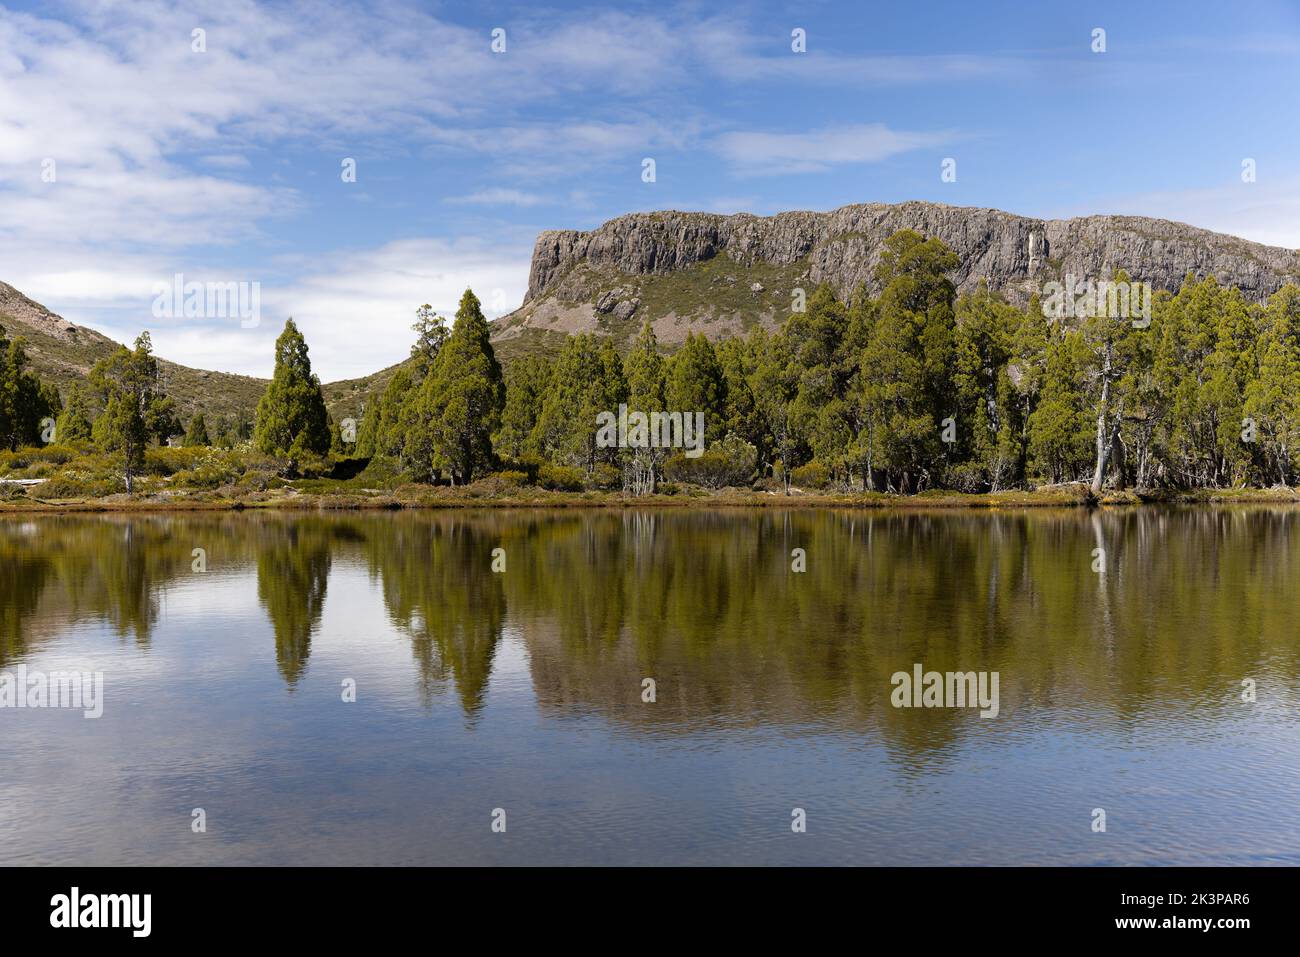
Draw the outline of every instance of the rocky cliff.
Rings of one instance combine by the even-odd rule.
[[[982,278],[1014,302],[1023,303],[1043,283],[1066,275],[1105,280],[1118,267],[1159,289],[1177,289],[1188,272],[1240,287],[1250,300],[1264,299],[1287,281],[1300,282],[1300,253],[1165,220],[1131,216],[1095,216],[1045,221],[989,209],[910,202],[896,205],[862,204],[822,213],[792,212],[765,217],[742,214],[728,216],[670,211],[622,216],[590,231],[547,231],[537,238],[524,306],[501,323],[496,337],[508,339],[542,331],[602,330],[623,338],[648,317],[664,340],[677,341],[693,328],[720,335],[760,322],[774,325],[788,309],[791,288],[829,282],[843,298],[863,282],[870,288],[884,239],[904,228],[944,240],[961,258],[953,277],[960,291],[972,290]]]

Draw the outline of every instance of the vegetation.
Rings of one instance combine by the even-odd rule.
[[[1036,297],[1020,310],[983,286],[959,297],[950,278],[957,258],[942,242],[903,230],[888,239],[875,275],[876,297],[861,287],[844,302],[827,285],[814,289],[775,333],[760,327],[717,343],[692,334],[673,355],[664,354],[648,322],[622,354],[611,336],[570,336],[555,356],[524,355],[503,375],[478,298],[467,289],[450,328],[428,305],[418,308],[410,360],[372,378],[355,438],[332,422],[304,340],[291,319],[277,341],[275,370],[252,423],[224,413],[194,414],[184,432],[183,446],[211,453],[201,466],[148,472],[147,450],[182,433],[146,335],[97,362],[84,387],[59,392],[27,371],[22,341],[0,338],[0,439],[10,451],[51,442],[64,457],[9,465],[9,476],[47,479],[43,494],[80,487],[88,495],[136,491],[136,478],[162,479],[167,488],[268,490],[294,481],[349,494],[434,486],[475,487],[466,494],[523,495],[522,487],[568,492],[675,493],[686,487],[842,494],[1007,493],[1079,482],[1094,497],[1138,488],[1145,495],[1294,485],[1300,464],[1300,289],[1287,285],[1264,304],[1249,304],[1238,290],[1189,275],[1177,293],[1157,293],[1149,323],[1124,317],[1048,318]],[[692,422],[702,413],[706,447],[649,441],[660,419]],[[603,441],[597,418],[620,416],[621,442]],[[98,468],[108,455],[116,473]]]
[[[305,340],[290,317],[276,342],[275,351],[275,365],[272,380],[258,405],[253,437],[256,448],[265,454],[288,454],[296,461],[310,455],[325,455],[331,448],[331,430],[319,380],[312,372]]]

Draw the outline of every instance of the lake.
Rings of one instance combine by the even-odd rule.
[[[511,510],[304,514],[201,513],[0,517],[0,671],[14,689],[60,672],[102,676],[101,717],[70,707],[0,707],[0,862],[7,864],[1300,864],[1300,511],[1282,508],[1145,508],[1117,511]],[[896,707],[897,678],[923,672],[997,674],[997,716],[975,707]]]

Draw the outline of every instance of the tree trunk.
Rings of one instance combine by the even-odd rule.
[[[1104,363],[1102,371],[1102,389],[1098,410],[1096,430],[1096,461],[1091,488],[1093,495],[1099,494],[1103,488],[1110,452],[1110,437],[1108,433],[1108,407],[1110,391],[1111,351],[1109,343],[1107,343]]]

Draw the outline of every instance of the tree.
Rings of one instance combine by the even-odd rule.
[[[263,453],[284,455],[288,453],[324,455],[329,451],[331,443],[329,420],[318,379],[312,372],[305,340],[291,317],[276,342],[276,355],[273,377],[258,404],[254,429],[255,446]]]
[[[982,280],[976,291],[959,299],[956,307],[953,382],[958,422],[966,425],[957,432],[956,455],[967,472],[967,478],[995,491],[1020,478],[1022,429],[1019,420],[1021,408],[1008,369],[1014,337],[1022,315],[990,291]]]
[[[202,413],[197,413],[192,417],[182,442],[185,447],[203,447],[211,444],[204,417]]]
[[[69,402],[56,421],[56,440],[61,443],[74,443],[90,441],[92,434],[89,405],[85,391],[82,387],[74,387],[71,391]]]
[[[143,467],[145,448],[160,416],[159,409],[167,406],[167,397],[162,394],[157,360],[153,357],[150,335],[146,331],[136,339],[134,351],[122,346],[109,356],[96,363],[89,376],[89,385],[104,408],[92,427],[95,440],[104,450],[121,453],[124,478],[127,492],[132,493],[134,475]]]
[[[526,356],[514,363],[507,377],[506,386],[506,401],[502,414],[501,425],[494,444],[499,453],[509,458],[517,460],[539,452],[534,439],[534,434],[551,381],[551,364],[541,356]]]
[[[416,341],[411,348],[414,381],[421,382],[432,368],[449,334],[444,317],[436,314],[428,303],[417,308],[417,319],[412,328],[417,334]]]
[[[26,370],[27,358],[22,338],[11,340],[6,338],[4,329],[0,326],[0,444],[11,450],[41,441],[41,420],[56,416],[62,408],[56,389]]]
[[[909,493],[926,487],[946,454],[940,423],[957,412],[951,372],[954,362],[952,335],[955,288],[946,274],[957,266],[957,256],[938,239],[925,240],[913,231],[902,230],[887,239],[874,278],[883,287],[861,362],[862,414],[868,488],[875,488],[872,476],[877,468],[884,473],[886,487]],[[956,423],[958,435],[972,423]]]
[[[1258,442],[1267,465],[1265,480],[1274,480],[1285,486],[1292,484],[1297,453],[1300,449],[1300,287],[1288,284],[1272,296],[1262,319],[1262,331],[1258,345],[1259,373],[1248,386],[1244,405],[1243,440]]]
[[[627,387],[627,402],[629,413],[638,412],[648,417],[657,412],[664,412],[666,404],[666,363],[658,351],[657,338],[650,322],[646,321],[623,363],[623,372]],[[630,450],[625,456],[624,487],[634,494],[653,493],[667,453],[665,449],[651,446],[639,446]]]
[[[1076,477],[1088,462],[1092,437],[1087,413],[1084,408],[1075,344],[1078,334],[1055,327],[1047,344],[1045,365],[1038,400],[1028,420],[1028,450],[1031,466],[1055,485]]]
[[[689,333],[680,350],[673,356],[667,376],[667,388],[666,401],[668,410],[685,414],[704,413],[706,442],[721,439],[725,432],[726,381],[713,344],[702,334]]]
[[[597,444],[597,417],[603,412],[617,413],[618,402],[627,400],[626,386],[616,354],[598,344],[597,336],[585,333],[570,338],[554,363],[551,384],[544,400],[534,435],[535,446],[554,463],[581,467],[591,474],[598,461],[613,461],[618,449],[601,449]]]
[[[414,398],[414,417],[407,433],[404,448],[418,475],[431,477],[434,471],[446,467],[454,484],[457,477],[465,484],[492,462],[491,436],[496,431],[505,402],[505,384],[490,341],[488,325],[477,297],[468,288],[460,301],[452,331]]]

